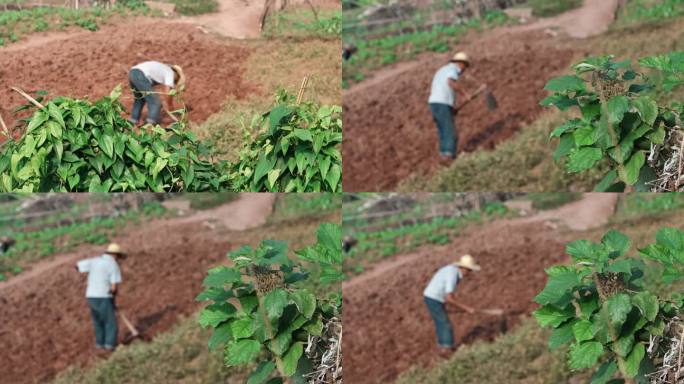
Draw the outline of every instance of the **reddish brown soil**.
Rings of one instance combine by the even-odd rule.
[[[87,97],[94,99],[109,94],[118,83],[124,86],[123,101],[129,112],[132,104],[132,95],[128,87],[127,72],[134,65],[147,59],[182,65],[188,79],[184,100],[194,108],[189,114],[191,121],[200,122],[219,110],[223,102],[229,97],[243,98],[257,91],[257,86],[244,80],[245,62],[250,54],[250,50],[214,36],[205,34],[191,24],[162,21],[141,18],[121,24],[105,26],[98,32],[81,31],[74,33],[34,37],[26,42],[0,49],[0,105],[7,124],[14,120],[7,112],[15,107],[24,104],[25,100],[9,89],[12,85],[28,91],[47,90],[53,96]]]
[[[318,218],[303,221],[264,226],[244,232],[232,232],[221,229],[210,230],[201,222],[179,224],[180,220],[149,223],[116,240],[131,250],[131,255],[122,265],[123,282],[117,304],[148,339],[171,328],[179,319],[197,311],[201,304],[193,300],[202,289],[201,283],[209,267],[225,260],[227,251],[244,244],[255,244],[266,238],[279,238],[287,240],[297,246],[314,239]],[[85,297],[85,278],[74,270],[74,263],[64,263],[24,281],[0,289],[0,338],[3,346],[0,350],[0,362],[1,382],[14,383],[45,383],[71,364],[87,365],[97,360],[94,356],[94,337],[88,308]],[[123,339],[127,333],[123,322],[119,321],[119,340]],[[94,255],[90,246],[89,253],[81,252],[81,257],[90,257]]]
[[[524,223],[512,221],[501,221],[483,228],[472,229],[446,246],[425,248],[416,253],[402,256],[378,265],[370,272],[343,284],[345,334],[344,338],[346,381],[358,384],[391,382],[402,372],[414,365],[428,366],[437,360],[436,338],[433,324],[423,301],[422,292],[435,271],[466,253],[472,253],[482,266],[482,271],[472,274],[459,285],[457,292],[462,302],[480,309],[499,308],[505,311],[504,317],[484,315],[451,314],[457,343],[470,343],[477,340],[491,340],[517,324],[522,316],[530,313],[536,305],[531,300],[543,287],[546,281],[544,268],[565,260],[564,249],[565,234],[551,230],[542,223]]]
[[[343,147],[344,166],[343,181],[345,191],[374,191],[389,190],[409,175],[430,173],[438,167],[438,135],[427,103],[433,73],[448,61],[449,54],[426,55],[407,68],[384,78],[369,80],[369,87],[362,83],[343,94],[345,136]],[[450,49],[467,51],[474,59],[471,73],[479,81],[467,80],[468,74],[462,79],[466,89],[475,90],[479,82],[488,84],[500,105],[495,112],[488,111],[482,97],[465,107],[455,120],[459,137],[458,150],[468,152],[480,149],[492,149],[497,144],[509,138],[523,126],[535,120],[542,110],[538,102],[547,95],[543,88],[547,79],[569,66],[574,51],[557,44],[552,46],[544,41],[549,38],[541,31],[518,32],[514,34],[504,29],[490,32],[481,36],[469,38],[461,45]]]

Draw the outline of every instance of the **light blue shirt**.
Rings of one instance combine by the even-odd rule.
[[[77,265],[79,272],[84,273],[88,273],[88,280],[86,294],[86,298],[108,298],[112,297],[110,290],[111,284],[119,284],[122,280],[119,266],[113,257],[107,253],[100,256],[79,261]]]
[[[451,264],[439,269],[433,277],[424,291],[424,296],[438,301],[444,303],[447,295],[455,292],[458,283],[462,277],[460,270],[456,265]]]
[[[432,81],[431,92],[429,99],[429,103],[445,104],[453,107],[455,102],[455,91],[449,86],[448,79],[458,80],[461,71],[457,64],[453,63],[449,63],[438,70],[435,74]]]

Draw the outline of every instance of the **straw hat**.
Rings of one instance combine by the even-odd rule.
[[[124,253],[119,245],[115,243],[110,243],[105,252],[108,254],[116,255],[120,255],[125,256],[126,254]]]
[[[179,79],[177,83],[177,85],[183,85],[185,84],[186,78],[182,68],[181,67],[177,65],[173,65],[172,68],[178,75]]]
[[[459,260],[453,263],[455,265],[475,271],[479,271],[481,269],[480,265],[477,264],[472,256],[468,254],[461,256]]]
[[[451,61],[454,62],[462,62],[468,64],[466,65],[470,65],[470,60],[468,56],[465,52],[458,52],[453,56]]]

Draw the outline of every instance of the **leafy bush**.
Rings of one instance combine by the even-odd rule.
[[[206,13],[217,12],[219,4],[217,0],[172,0],[176,7],[175,8],[176,12],[183,15],[197,15]]]
[[[535,16],[546,17],[553,16],[581,6],[584,0],[556,0],[552,1],[546,0],[530,0],[529,3],[532,9]]]
[[[596,187],[597,191],[617,191],[625,189],[625,185],[634,186],[639,190],[675,190],[679,188],[677,158],[681,155],[679,148],[681,137],[675,134],[681,126],[681,118],[684,108],[683,103],[674,103],[669,106],[659,105],[654,97],[645,93],[656,88],[668,92],[684,82],[684,52],[675,52],[663,56],[649,57],[639,60],[643,67],[655,69],[659,72],[653,79],[635,71],[629,61],[615,62],[612,56],[590,58],[574,66],[577,75],[567,75],[550,80],[544,88],[555,93],[541,102],[545,106],[553,105],[562,110],[578,108],[582,117],[567,121],[552,132],[551,137],[560,137],[560,142],[554,154],[554,159],[567,158],[566,168],[570,172],[581,172],[591,169],[602,160],[610,163],[610,170]]]
[[[174,123],[168,132],[158,126],[138,134],[131,130],[131,124],[121,116],[124,111],[119,99],[121,89],[117,88],[111,95],[95,102],[59,97],[49,101],[42,109],[38,109],[25,124],[25,133],[18,141],[10,140],[0,152],[0,191],[43,192],[49,191],[94,192],[129,191],[214,191],[226,189],[228,177],[225,163],[211,163],[200,159],[209,152],[182,123]]]
[[[296,104],[293,98],[281,91],[277,97],[277,105],[270,111],[259,118],[260,126],[265,125],[266,132],[260,135],[249,147],[242,151],[239,162],[232,166],[231,180],[236,190],[299,192],[340,191],[341,187],[342,159],[339,147],[342,141],[342,129],[341,106],[321,106],[311,103]]]
[[[317,231],[318,239],[316,244],[295,252],[301,259],[296,261],[288,257],[288,247],[283,241],[264,240],[256,249],[246,246],[228,254],[234,267],[219,266],[210,270],[202,283],[206,288],[196,299],[212,301],[200,314],[199,322],[203,328],[209,326],[214,329],[209,345],[210,350],[224,345],[225,364],[230,367],[259,363],[247,381],[251,384],[282,383],[282,378],[294,377],[297,382],[303,382],[304,377],[318,371],[317,361],[322,352],[330,348],[331,339],[325,337],[325,331],[331,323],[339,319],[341,308],[341,292],[338,288],[332,295],[316,294],[304,285],[311,282],[328,284],[338,282],[343,278],[341,271],[342,259],[340,226],[334,224],[322,224]],[[268,381],[277,369],[276,378]]]
[[[566,252],[573,258],[574,266],[555,266],[546,270],[549,278],[544,290],[533,299],[542,306],[533,313],[541,326],[554,328],[548,344],[552,350],[570,342],[569,365],[572,369],[592,368],[601,363],[592,379],[591,384],[608,383],[616,374],[623,379],[631,379],[637,377],[641,380],[654,369],[653,363],[662,358],[664,350],[653,339],[663,336],[682,307],[684,296],[675,293],[667,298],[659,297],[644,287],[643,280],[645,265],[641,259],[625,257],[631,243],[628,237],[616,231],[609,231],[598,244],[583,239],[567,244]],[[656,242],[640,250],[642,256],[659,264],[664,270],[662,277],[666,283],[684,279],[684,263],[680,260],[684,250],[684,233],[674,228],[663,228],[657,233]],[[649,342],[655,347],[647,351],[646,346]]]

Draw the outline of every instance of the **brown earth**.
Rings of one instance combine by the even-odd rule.
[[[419,63],[374,87],[367,87],[343,94],[345,136],[343,145],[344,169],[343,184],[345,191],[376,191],[389,190],[411,174],[433,172],[438,166],[438,135],[427,103],[433,73],[448,61],[449,54],[424,56]],[[545,38],[542,32],[532,31],[513,35],[505,34],[494,37],[486,35],[451,49],[467,51],[474,59],[471,74],[481,83],[487,84],[492,90],[499,104],[497,111],[488,111],[482,97],[465,107],[455,119],[459,136],[458,152],[482,149],[491,149],[517,132],[521,126],[533,122],[542,111],[538,101],[547,96],[543,88],[547,79],[567,67],[574,54],[573,50],[549,46],[541,42]],[[472,79],[464,84],[467,90],[474,91],[479,83]]]
[[[528,316],[537,305],[531,299],[544,288],[546,280],[545,268],[567,260],[564,250],[566,242],[577,236],[555,225],[550,225],[550,220],[561,222],[565,227],[576,228],[578,217],[564,207],[530,217],[498,221],[483,227],[470,228],[446,246],[428,246],[410,254],[401,255],[378,263],[367,272],[343,283],[345,336],[344,340],[346,380],[356,384],[392,382],[402,372],[414,365],[430,366],[437,361],[437,347],[434,326],[423,301],[423,290],[437,269],[452,262],[462,254],[471,253],[482,266],[482,270],[469,276],[458,286],[458,298],[464,303],[479,309],[504,309],[502,317],[480,314],[471,315],[460,313],[450,315],[458,345],[481,340],[489,341],[518,324],[522,317]],[[580,201],[567,206],[575,209],[594,208],[590,215],[594,220],[594,226],[602,224],[611,215],[618,195],[602,194],[588,194]]]
[[[605,31],[613,19],[616,0],[589,0],[580,8],[554,18],[544,19],[525,25],[498,28],[481,34],[469,34],[459,45],[450,47],[450,54],[424,54],[417,60],[382,69],[367,80],[353,86],[343,94],[345,136],[343,147],[344,164],[343,185],[345,191],[384,191],[392,189],[402,180],[413,174],[430,174],[439,167],[437,131],[427,104],[431,81],[435,71],[447,62],[452,52],[465,51],[474,59],[472,69],[462,79],[466,90],[474,91],[479,83],[485,83],[491,88],[499,104],[499,109],[494,112],[488,111],[482,97],[466,107],[456,118],[456,125],[459,136],[458,152],[494,149],[497,144],[510,138],[523,126],[534,121],[542,111],[539,102],[547,95],[543,88],[548,79],[567,69],[580,46],[571,38],[583,38]]]
[[[201,283],[209,267],[226,260],[228,251],[244,244],[255,245],[265,238],[277,238],[287,240],[295,246],[302,246],[303,242],[314,241],[315,230],[322,217],[289,223],[267,224],[254,229],[240,232],[228,230],[221,226],[208,228],[205,221],[188,221],[184,219],[159,220],[148,223],[114,239],[130,250],[130,257],[121,264],[124,281],[117,301],[118,305],[148,339],[168,330],[180,319],[196,312],[201,305],[193,300],[202,289]],[[85,278],[74,270],[74,260],[96,255],[92,246],[58,257],[63,261],[32,275],[30,279],[0,287],[0,337],[3,347],[0,351],[0,382],[15,383],[45,383],[70,365],[89,365],[98,359],[94,357],[94,338],[89,312],[85,298]],[[124,325],[120,320],[119,327],[120,341],[127,335]],[[261,222],[262,217],[255,217],[255,224]]]
[[[132,105],[132,95],[128,87],[127,72],[134,65],[145,60],[154,60],[181,65],[185,71],[188,79],[184,98],[193,108],[189,115],[190,121],[201,122],[219,110],[226,99],[231,96],[241,99],[258,92],[257,86],[244,79],[245,63],[252,51],[248,48],[202,32],[192,24],[145,18],[135,18],[125,22],[103,26],[98,32],[82,31],[70,33],[49,33],[44,35],[32,36],[29,40],[0,49],[0,112],[9,126],[14,119],[8,114],[13,108],[26,103],[25,99],[9,89],[12,85],[28,91],[47,90],[52,95],[95,99],[109,94],[118,83],[124,86],[122,101],[129,112]]]

